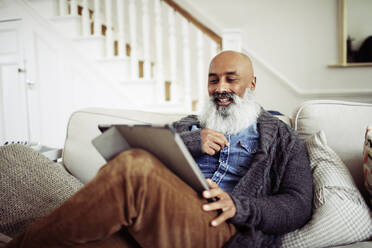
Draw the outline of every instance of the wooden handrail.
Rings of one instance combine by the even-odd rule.
[[[162,0],[175,10],[177,12],[193,24],[204,33],[218,44],[218,48],[221,49],[222,47],[222,38],[212,30],[203,24],[191,14],[186,10],[182,8],[179,4],[172,0]]]

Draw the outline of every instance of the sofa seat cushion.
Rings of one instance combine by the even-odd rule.
[[[51,161],[41,154],[28,147],[21,145],[10,145],[6,146],[0,146],[0,190],[0,232],[8,236],[13,237],[24,230],[34,220],[43,216],[55,208],[59,206],[82,186],[82,183],[66,172],[64,168],[60,165]]]
[[[366,240],[372,237],[372,218],[371,213],[362,196],[355,185],[353,180],[347,168],[338,156],[327,144],[324,133],[320,131],[305,141],[309,154],[311,167],[313,175],[314,188],[313,213],[311,220],[306,225],[299,229],[284,236],[283,239],[283,247],[289,247],[293,248],[302,247],[307,247],[316,248],[334,246],[348,244],[355,242]]]

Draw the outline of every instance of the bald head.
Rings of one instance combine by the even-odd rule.
[[[244,93],[247,88],[254,90],[256,85],[256,79],[254,76],[253,70],[252,63],[249,57],[245,54],[233,51],[223,51],[213,58],[210,64],[209,70],[208,89],[209,96],[215,93],[219,93],[226,92],[233,93],[243,98]]]
[[[224,61],[224,63],[233,63],[242,65],[252,76],[254,75],[253,70],[253,68],[251,60],[246,54],[234,51],[227,50],[229,51],[224,51],[215,56],[212,60],[210,64],[210,66],[217,62]]]

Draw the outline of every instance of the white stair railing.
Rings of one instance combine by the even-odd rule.
[[[94,14],[94,35],[97,36],[101,36],[102,31],[101,15],[101,11],[95,11]],[[99,10],[101,9],[100,5],[101,1],[102,0],[94,0],[94,9]]]
[[[163,66],[163,39],[162,16],[162,2],[157,0],[154,0],[154,4],[155,24],[155,52],[156,50],[155,57],[156,57],[155,62],[155,66],[156,70],[155,72],[156,84],[157,102],[161,103],[166,100],[165,99],[164,75]]]
[[[131,53],[130,55],[131,57],[130,63],[131,67],[131,79],[135,79],[139,77],[138,72],[138,66],[137,45],[137,31],[136,10],[135,0],[129,0],[129,31],[130,35]]]
[[[168,40],[169,44],[168,49],[169,59],[170,69],[169,67],[170,73],[170,79],[169,77],[171,84],[171,95],[170,100],[173,102],[177,102],[175,101],[179,98],[177,94],[178,93],[177,88],[177,83],[178,83],[176,79],[177,75],[177,52],[175,26],[175,12],[172,8],[168,7],[168,15],[169,35]]]
[[[106,31],[106,53],[106,57],[110,58],[114,56],[113,38],[112,21],[113,16],[112,13],[112,0],[105,0],[105,11]]]
[[[118,56],[122,58],[126,56],[125,49],[126,49],[125,40],[125,16],[124,1],[122,0],[116,0],[117,8],[117,14],[118,34]]]
[[[149,17],[149,11],[148,7],[149,1],[147,0],[142,0],[142,18],[143,38],[143,42],[144,66],[143,64],[144,78],[146,79],[150,79],[151,68],[150,55],[150,38]]]
[[[127,79],[136,80],[141,78],[154,81],[156,88],[157,103],[163,103],[169,98],[171,103],[178,103],[185,107],[188,112],[196,105],[198,110],[203,104],[207,78],[206,63],[214,56],[221,45],[221,38],[204,26],[172,0],[59,0],[59,16],[65,16],[69,15],[73,16],[82,15],[82,36],[102,36],[102,29],[105,36],[105,52],[107,59],[116,56],[123,58],[129,57],[128,68],[131,76]],[[170,82],[170,96],[165,95],[165,81]],[[95,32],[91,33],[91,23]],[[142,25],[138,28],[137,23]],[[117,50],[114,49],[117,44]]]

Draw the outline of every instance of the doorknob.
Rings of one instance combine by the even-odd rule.
[[[27,79],[26,81],[26,85],[31,89],[34,87],[35,87],[36,84],[35,81]]]

